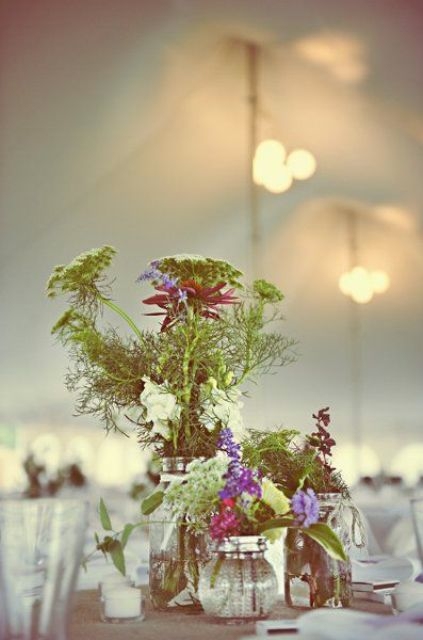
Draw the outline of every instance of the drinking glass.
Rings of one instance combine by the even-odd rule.
[[[423,498],[411,498],[410,501],[411,510],[413,526],[416,540],[417,551],[421,564],[423,570]]]
[[[77,499],[52,497],[39,499],[0,499],[0,640],[66,640],[71,598],[75,585],[82,556],[88,517],[88,503]]]

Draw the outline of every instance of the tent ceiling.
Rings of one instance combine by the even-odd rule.
[[[310,414],[317,396],[337,397],[338,411],[348,413],[348,327],[346,302],[335,293],[337,268],[344,268],[344,231],[338,212],[346,205],[359,209],[370,257],[388,261],[397,272],[390,299],[381,300],[365,318],[379,339],[367,338],[366,371],[374,392],[374,403],[367,397],[369,421],[382,423],[405,415],[410,431],[415,430],[423,410],[416,397],[422,378],[420,346],[422,261],[421,242],[423,183],[421,179],[423,130],[421,72],[423,57],[423,3],[419,0],[301,0],[161,0],[153,1],[129,0],[24,0],[1,3],[1,224],[0,286],[3,301],[2,360],[0,415],[27,418],[37,410],[41,416],[66,406],[62,380],[66,357],[52,346],[48,331],[59,311],[43,298],[44,283],[52,267],[89,247],[109,243],[121,249],[116,266],[120,301],[140,318],[139,294],[132,282],[146,261],[158,255],[187,251],[226,257],[246,269],[249,249],[247,170],[247,96],[245,40],[257,42],[262,48],[260,71],[260,132],[274,131],[289,148],[305,146],[314,152],[319,166],[314,178],[279,197],[262,194],[260,203],[266,276],[278,280],[287,294],[288,329],[302,340],[303,363],[296,365],[286,380],[287,398],[303,399],[305,416]],[[316,370],[325,357],[328,377],[320,376],[321,389],[313,388]],[[381,358],[389,399],[385,399],[378,354]],[[389,353],[396,365],[389,370],[383,358]],[[410,313],[400,324],[399,311],[405,305]],[[298,408],[286,407],[287,415],[298,416]],[[40,362],[46,373],[40,379]],[[277,411],[269,408],[269,420]],[[384,320],[383,330],[374,327]]]

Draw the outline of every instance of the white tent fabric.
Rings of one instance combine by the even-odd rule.
[[[286,293],[286,332],[301,341],[299,362],[251,388],[252,400],[246,403],[246,423],[252,426],[283,424],[304,429],[312,426],[311,412],[329,404],[339,440],[354,440],[356,431],[351,360],[350,303],[338,290],[337,279],[347,265],[345,207],[358,212],[361,257],[370,268],[383,268],[391,275],[391,289],[361,309],[360,373],[362,434],[387,462],[401,445],[421,439],[423,407],[422,274],[422,154],[423,128],[421,83],[423,6],[421,1],[377,0],[370,2],[256,0],[109,0],[41,1],[20,0],[1,4],[1,253],[0,284],[2,300],[0,422],[18,424],[44,421],[53,425],[71,422],[72,400],[62,386],[67,358],[48,333],[61,308],[44,297],[44,284],[54,264],[67,262],[83,250],[107,243],[117,247],[115,297],[142,324],[141,290],[134,280],[151,258],[185,251],[230,259],[250,276],[250,237],[247,169],[248,117],[245,40],[257,42],[263,50],[260,60],[260,135],[274,134],[289,148],[306,147],[318,158],[317,175],[280,196],[260,193],[262,273]]]

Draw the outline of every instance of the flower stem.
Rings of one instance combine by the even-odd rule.
[[[100,295],[100,299],[103,304],[107,306],[123,318],[130,327],[138,337],[142,341],[142,336],[141,332],[130,317],[130,316],[117,305],[110,300]]]
[[[185,437],[188,443],[191,436],[191,430],[189,422],[189,409],[193,384],[197,366],[195,362],[192,362],[198,340],[198,336],[195,316],[189,308],[187,317],[191,322],[187,329],[186,338],[187,345],[185,349],[182,366],[183,372],[183,400],[186,411],[184,429],[185,433]]]

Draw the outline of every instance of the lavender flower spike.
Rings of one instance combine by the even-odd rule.
[[[319,518],[319,503],[314,490],[310,488],[305,491],[299,490],[295,493],[291,500],[291,508],[296,517],[296,524],[305,528],[309,527],[310,525],[318,522]]]
[[[175,288],[178,282],[176,278],[172,278],[167,275],[165,273],[161,275],[163,285],[166,290],[169,290]]]
[[[256,475],[253,470],[245,467],[242,464],[230,462],[228,471],[225,475],[226,483],[223,489],[219,492],[219,496],[223,499],[228,499],[240,496],[245,493],[251,496],[254,496],[260,499],[262,495],[261,485],[257,481]]]
[[[136,280],[136,282],[141,282],[145,281],[161,279],[162,275],[161,271],[157,268],[159,263],[157,261],[153,261],[147,269],[140,274]]]
[[[223,499],[228,499],[237,497],[244,493],[261,498],[262,493],[261,486],[257,480],[257,473],[251,469],[244,466],[241,461],[240,446],[234,441],[233,434],[230,428],[224,428],[220,433],[217,445],[218,448],[226,452],[230,460],[227,472],[223,477],[226,481],[224,488],[219,492],[219,496]]]
[[[217,444],[217,448],[223,451],[225,451],[232,462],[234,461],[239,462],[241,458],[240,453],[240,445],[235,442],[234,439],[233,434],[230,428],[225,428],[221,430]]]

